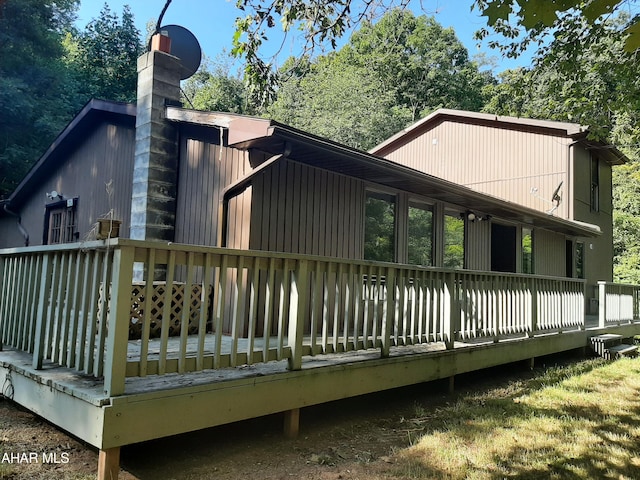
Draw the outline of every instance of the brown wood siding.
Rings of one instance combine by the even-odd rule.
[[[545,230],[536,229],[534,239],[534,273],[542,275],[566,277],[566,236]]]
[[[114,209],[114,218],[122,220],[121,237],[128,237],[129,233],[133,164],[135,144],[135,132],[133,128],[109,122],[105,122],[97,125],[69,156],[62,166],[51,172],[47,179],[34,190],[29,200],[19,209],[23,224],[30,236],[30,245],[42,245],[45,205],[50,202],[45,194],[54,190],[63,194],[65,199],[78,197],[77,212],[79,240],[85,240],[90,234],[98,218],[108,215],[110,209]],[[23,246],[23,241],[20,236],[20,242],[16,245],[7,245],[0,239],[1,246]],[[110,198],[107,192],[107,183],[111,184],[112,194]],[[16,221],[9,217],[9,222]]]
[[[567,146],[571,139],[542,134],[445,121],[386,155],[386,158],[436,176],[465,185],[476,190],[546,212],[552,208],[550,201],[553,192],[560,182],[564,181],[564,197],[568,198],[569,187]],[[563,201],[556,214],[565,219],[569,214],[568,201]],[[535,188],[540,198],[530,193]]]
[[[251,171],[248,152],[220,146],[218,135],[213,135],[206,139],[201,136],[192,134],[187,130],[180,137],[180,159],[179,166],[175,242],[199,245],[217,245],[218,237],[218,217],[224,188]],[[229,201],[229,230],[228,246],[236,248],[248,248],[251,188]]]
[[[257,176],[253,185],[252,206],[252,225],[259,227],[251,230],[250,248],[264,250],[356,259],[362,257],[364,185],[362,181],[310,167],[291,161],[281,161]]]
[[[613,275],[611,258],[613,258],[612,167],[601,158],[599,164],[599,211],[591,211],[591,188],[590,167],[591,157],[590,152],[577,146],[573,148],[574,166],[574,183],[575,187],[573,207],[573,215],[576,220],[599,225],[602,231],[602,236],[585,240],[585,275],[588,282],[588,295],[592,297],[597,280],[612,281]],[[594,154],[598,154],[597,149]]]
[[[482,270],[487,271],[491,270],[491,221],[479,221],[471,222],[467,221],[465,229],[465,268],[472,270]]]

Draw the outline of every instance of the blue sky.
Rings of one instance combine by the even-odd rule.
[[[163,20],[163,24],[178,24],[190,30],[200,42],[204,54],[212,58],[226,50],[230,52],[235,18],[240,13],[235,6],[235,0],[173,0],[168,9]],[[474,32],[486,24],[477,11],[471,12],[472,0],[423,0],[414,4],[422,4],[423,11],[419,12],[434,15],[437,21],[446,27],[453,27],[458,37],[472,55],[483,51],[488,57],[494,57],[497,63],[493,73],[498,73],[506,69],[530,65],[531,58],[529,54],[515,60],[501,58],[499,53],[482,44],[478,49],[477,42],[473,38]],[[105,0],[81,0],[77,25],[83,29],[92,18],[96,18],[105,3],[120,16],[124,5],[129,5],[134,16],[138,29],[144,34],[148,21],[158,18],[166,0]],[[287,56],[296,54],[296,41],[290,40],[285,43],[279,58],[283,61]],[[267,52],[272,52],[280,48],[281,42],[274,39],[266,44]]]

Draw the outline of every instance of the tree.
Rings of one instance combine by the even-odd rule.
[[[304,46],[300,56],[311,55],[319,45],[327,44],[335,48],[338,39],[347,31],[356,27],[361,21],[375,18],[396,7],[406,8],[413,0],[384,0],[374,1],[338,0],[237,0],[237,6],[245,15],[237,18],[232,53],[237,56],[246,58],[245,75],[256,96],[262,103],[266,103],[274,92],[278,77],[273,71],[271,62],[261,56],[260,50],[270,31],[279,25],[286,36],[296,30],[300,32]],[[594,38],[603,20],[626,7],[630,12],[638,5],[636,0],[475,0],[474,7],[487,18],[488,28],[479,30],[479,38],[486,38],[490,29],[503,35],[508,43],[490,42],[498,48],[501,44],[505,53],[515,57],[532,42],[540,47],[544,42],[546,36],[564,32],[565,20],[573,21],[577,18],[583,19],[588,28],[586,38]],[[624,37],[627,51],[636,51],[640,45],[640,16],[634,15],[618,31],[619,36]]]
[[[70,31],[77,6],[77,0],[5,0],[0,3],[0,43],[3,49],[0,59],[0,198],[10,193],[24,176],[30,167],[52,141],[74,111],[68,95],[68,77],[62,61],[63,50],[60,42],[66,32]]]
[[[334,54],[319,59],[311,65],[308,73],[302,78],[295,78],[284,84],[276,102],[268,109],[268,113],[273,119],[356,148],[365,149],[371,148],[383,139],[401,129],[410,119],[410,112],[395,104],[395,93],[386,89],[383,81],[369,70],[346,60],[344,56]]]
[[[141,34],[135,26],[134,19],[129,7],[124,5],[121,19],[109,9],[106,2],[97,19],[93,19],[77,37],[67,36],[65,43],[68,68],[75,72],[76,86],[76,96],[81,104],[92,98],[99,98],[117,101],[131,102],[136,100],[137,78],[137,58],[142,52]]]
[[[481,73],[451,29],[445,29],[431,18],[424,16],[416,17],[409,11],[391,10],[376,23],[365,22],[362,27],[341,50],[315,59],[288,60],[281,70],[288,75],[277,90],[277,100],[267,109],[269,116],[280,121],[361,149],[371,148],[412,122],[440,107],[478,110],[483,106],[483,87],[493,79],[487,74]]]
[[[474,5],[487,19],[488,27],[507,39],[506,43],[495,41],[490,42],[493,46],[501,48],[508,56],[516,56],[532,43],[543,44],[547,36],[552,35],[556,38],[565,34],[566,26],[578,21],[584,24],[584,35],[581,40],[598,39],[601,33],[600,26],[617,13],[634,10],[638,2],[634,0],[566,0],[555,1],[543,0],[476,0]],[[616,35],[623,38],[625,51],[632,52],[640,48],[640,15],[626,16],[627,20],[615,31]],[[478,38],[485,38],[489,33],[489,29],[481,29],[478,33]],[[585,45],[573,37],[573,42],[579,47]]]
[[[206,59],[196,73],[184,82],[183,91],[188,104],[196,110],[221,111],[242,114],[254,114],[255,110],[251,106],[246,88],[242,79],[238,76],[231,75],[232,67],[220,57],[213,61]]]

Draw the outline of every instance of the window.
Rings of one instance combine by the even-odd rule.
[[[444,219],[444,267],[460,269],[464,268],[464,221],[459,215],[445,214]]]
[[[522,273],[530,274],[534,274],[533,261],[533,231],[529,228],[522,228]]]
[[[591,180],[590,201],[591,211],[598,212],[599,210],[599,186],[600,182],[599,167],[599,158],[595,155],[592,154],[590,159],[591,163]]]
[[[77,228],[77,198],[54,202],[46,206],[44,244],[57,244],[74,242],[78,240],[79,234]]]
[[[396,213],[396,199],[394,195],[376,192],[367,192],[365,208],[365,226],[364,259],[369,260],[391,262],[395,262],[395,235]]]
[[[407,247],[408,263],[416,265],[429,266],[433,265],[433,213],[430,206],[410,201],[408,211],[408,243]]]

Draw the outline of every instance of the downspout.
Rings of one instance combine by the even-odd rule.
[[[227,247],[228,221],[228,208],[230,200],[244,191],[249,187],[254,177],[283,158],[287,158],[290,151],[288,144],[283,154],[278,154],[271,157],[248,174],[229,185],[223,190],[222,199],[220,204],[219,217],[218,242],[218,246],[223,247]]]
[[[21,222],[21,216],[13,211],[9,210],[8,205],[6,202],[3,206],[5,212],[17,218],[17,222],[18,228],[23,237],[25,241],[25,246],[29,246],[29,235],[25,228],[24,227]]]

